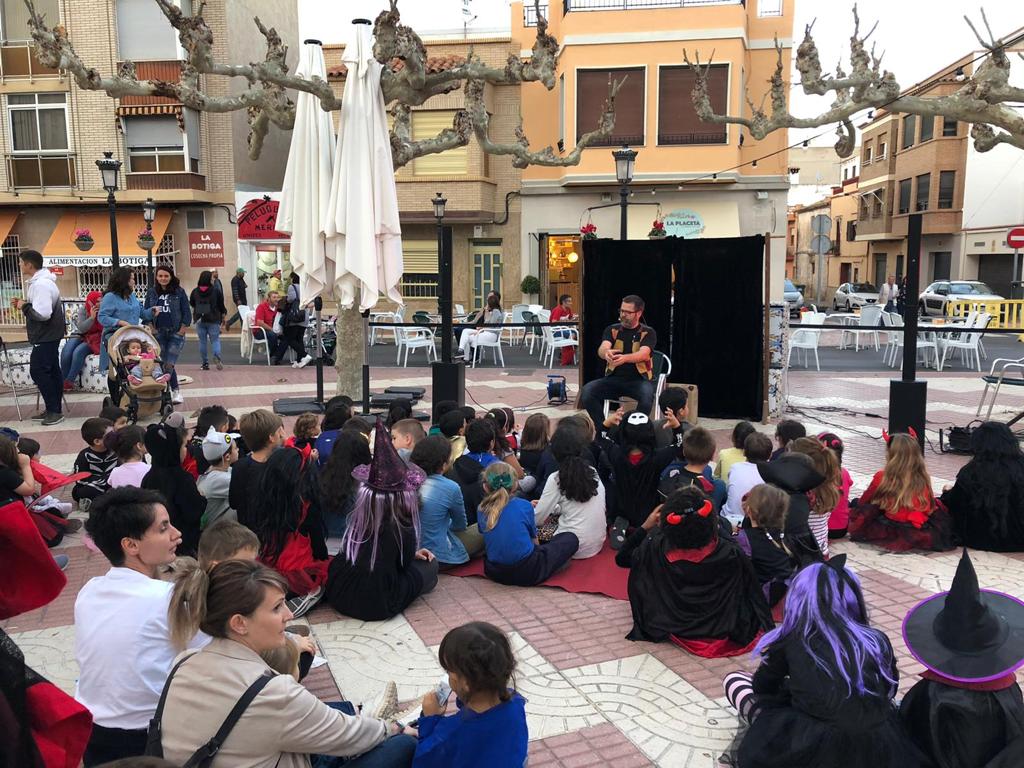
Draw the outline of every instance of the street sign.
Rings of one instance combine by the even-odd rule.
[[[827,253],[832,247],[832,242],[830,238],[824,235],[817,235],[812,239],[811,246],[813,251],[819,255]]]
[[[1007,244],[1010,248],[1019,249],[1024,249],[1024,227],[1017,227],[1010,230],[1007,236]]]
[[[219,231],[203,231],[190,231],[188,235],[189,257],[190,267],[204,269],[224,267],[225,263],[223,232]]]
[[[815,235],[828,235],[831,231],[832,222],[831,217],[825,214],[818,214],[813,217],[811,224],[812,230]]]

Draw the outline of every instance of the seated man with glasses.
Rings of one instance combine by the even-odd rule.
[[[622,299],[620,310],[620,322],[608,326],[605,330],[597,355],[606,362],[606,373],[602,378],[591,381],[584,386],[581,393],[582,407],[588,411],[595,425],[600,425],[604,422],[603,405],[605,400],[614,400],[625,395],[637,400],[637,412],[649,414],[654,404],[655,385],[653,379],[652,353],[657,340],[656,332],[652,328],[641,323],[645,302],[640,296],[628,295]]]

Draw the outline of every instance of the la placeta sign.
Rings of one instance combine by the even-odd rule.
[[[668,235],[688,239],[699,238],[705,230],[705,223],[701,215],[695,211],[688,209],[670,211],[664,219],[665,230]]]
[[[207,269],[225,266],[223,231],[214,231],[200,230],[188,232],[189,261],[191,268]]]

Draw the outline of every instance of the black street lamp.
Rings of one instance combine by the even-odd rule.
[[[107,199],[109,214],[111,241],[111,251],[112,269],[119,268],[119,251],[117,235],[116,210],[116,201],[114,193],[118,188],[118,177],[122,165],[121,161],[113,158],[113,152],[105,150],[103,159],[97,160],[96,164],[101,173],[103,187],[108,193]]]
[[[620,185],[620,240],[627,240],[627,217],[629,190],[629,185],[633,177],[635,159],[638,153],[624,144],[621,149],[612,152],[615,161],[617,181]]]
[[[431,201],[437,228],[437,245],[440,285],[439,305],[442,327],[441,358],[444,363],[452,363],[452,272],[451,253],[444,248],[443,239],[443,219],[447,201],[439,191],[435,196]]]
[[[154,285],[154,268],[152,256],[153,248],[155,242],[152,238],[152,224],[156,216],[157,205],[152,198],[147,198],[142,205],[144,219],[146,223],[146,231],[150,236],[149,244],[147,248],[147,269],[148,285],[151,289]]]

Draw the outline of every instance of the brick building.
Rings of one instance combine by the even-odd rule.
[[[4,243],[0,271],[0,301],[4,322],[21,322],[9,312],[10,299],[22,292],[16,256],[22,248],[42,251],[47,264],[62,272],[58,282],[64,297],[80,296],[107,283],[111,250],[106,196],[96,162],[106,151],[122,162],[117,202],[118,239],[121,263],[135,268],[139,294],[146,288],[146,253],[134,243],[143,225],[141,202],[152,197],[159,207],[153,229],[157,242],[155,261],[173,263],[184,287],[194,286],[200,268],[189,265],[189,233],[219,231],[224,239],[224,280],[237,265],[236,190],[280,190],[291,134],[272,129],[258,163],[248,160],[246,141],[248,130],[244,112],[222,114],[198,113],[168,99],[131,97],[114,101],[104,93],[80,89],[65,73],[44,68],[34,57],[23,0],[2,0],[0,91],[4,112],[0,133],[5,162],[0,169],[0,242]],[[138,78],[178,80],[184,56],[175,31],[152,0],[37,0],[36,6],[50,25],[63,24],[80,57],[106,77],[115,74],[125,61],[133,61]],[[263,57],[265,42],[253,27],[253,15],[270,20],[296,56],[298,48],[295,0],[216,0],[206,3],[204,15],[215,37],[215,54],[220,61],[253,61]],[[219,78],[204,78],[203,89],[214,98],[245,86]],[[90,251],[80,251],[72,241],[74,229],[89,228],[96,244]],[[184,11],[191,11],[190,0],[180,0]]]

